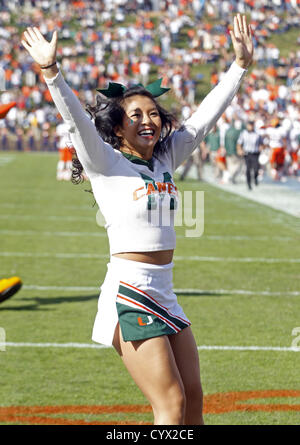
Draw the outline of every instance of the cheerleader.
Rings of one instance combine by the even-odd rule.
[[[114,346],[132,377],[152,406],[155,424],[168,425],[203,424],[202,407],[203,401],[198,352],[188,318],[179,304],[172,285],[173,254],[175,246],[174,216],[178,198],[177,190],[173,178],[174,171],[187,159],[208,133],[233,99],[252,60],[253,52],[251,29],[245,18],[237,14],[231,36],[235,54],[235,60],[218,85],[211,91],[191,117],[175,131],[173,116],[159,105],[156,98],[168,91],[162,87],[160,79],[145,87],[138,85],[128,88],[121,84],[111,83],[107,89],[101,90],[95,107],[87,107],[92,119],[88,118],[77,98],[66,83],[56,63],[57,31],[50,42],[46,41],[37,28],[28,28],[24,33],[22,44],[40,66],[54,102],[68,128],[72,142],[78,157],[74,179],[80,180],[83,167],[90,180],[94,196],[105,219],[110,248],[110,260],[101,290],[92,338],[96,342]]]

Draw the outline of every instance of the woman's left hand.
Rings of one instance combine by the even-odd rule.
[[[245,16],[241,17],[239,13],[234,19],[233,31],[230,30],[231,37],[236,58],[236,63],[241,67],[245,69],[249,67],[252,62],[254,49],[253,47],[252,32],[251,25],[248,25]]]

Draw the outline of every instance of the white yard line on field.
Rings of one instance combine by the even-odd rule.
[[[1,202],[1,207],[9,208],[14,209],[18,208],[25,209],[31,209],[37,208],[35,209],[41,210],[45,204],[44,202],[40,203],[32,203],[34,202],[27,203],[23,203],[19,202],[15,203],[9,202]],[[91,211],[95,212],[95,208],[94,208],[90,205],[80,205],[76,206],[72,205],[67,205],[65,202],[63,205],[64,210],[76,210],[77,212],[80,210],[87,211]]]
[[[54,253],[44,252],[40,253],[32,252],[0,252],[0,257],[27,257],[40,258],[73,259],[80,259],[78,258],[85,259],[109,259],[109,256],[106,254],[102,254],[80,253]]]
[[[98,349],[103,349],[112,348],[112,346],[108,346],[99,344],[71,343],[48,343],[14,342],[2,342],[0,345],[0,350],[4,351],[3,350],[7,347],[28,348],[65,348]],[[292,352],[300,352],[300,348],[298,347],[256,346],[241,346],[219,345],[201,345],[197,346],[197,350],[206,350],[210,351],[214,350],[225,351],[269,351]]]
[[[294,237],[280,236],[257,236],[235,235],[204,235],[200,238],[207,240],[219,241],[217,240],[224,241],[283,241],[285,242],[294,240],[295,241],[297,237],[293,238]],[[177,235],[177,238],[180,238],[191,239],[184,236]]]
[[[199,289],[186,289],[174,288],[174,292],[178,294],[191,295],[195,295],[199,294],[204,295],[216,295],[214,294],[223,295],[231,294],[244,295],[254,295],[277,296],[300,296],[300,291],[260,291],[240,289]],[[85,292],[85,291],[92,292],[100,292],[100,284],[98,287],[94,286],[53,286],[31,285],[23,285],[22,289],[27,290],[50,291],[65,291],[70,292],[74,291]]]
[[[300,263],[300,258],[282,258],[240,257],[237,258],[233,257],[224,257],[190,256],[175,256],[173,261],[187,261],[210,262],[218,262],[251,263],[266,263],[270,264],[277,263]],[[56,253],[44,252],[40,253],[36,252],[0,252],[0,257],[23,257],[44,258],[77,259],[109,259],[109,256],[106,254],[78,253]]]
[[[6,156],[2,156],[4,155],[0,156],[0,167],[5,166],[11,162],[15,159],[15,156],[9,156],[11,155]]]
[[[50,291],[66,291],[70,292],[75,291],[84,292],[88,291],[89,292],[93,292],[97,291],[98,293],[100,290],[100,283],[98,287],[94,286],[52,286],[32,285],[24,285],[23,284],[22,289],[27,290]]]
[[[255,262],[262,263],[300,263],[300,258],[260,258],[246,257],[242,258],[226,257],[211,257],[189,256],[175,256],[173,260],[182,261],[188,261],[211,262],[230,262],[253,263],[257,263]]]
[[[0,219],[19,220],[28,220],[30,221],[35,220],[39,220],[44,219],[42,220],[59,221],[85,221],[96,222],[96,212],[94,215],[86,216],[59,215],[52,215],[30,214],[26,215],[22,214],[7,214],[5,213],[0,215]],[[226,220],[215,220],[207,221],[207,225],[239,225],[237,226],[245,225],[249,225],[249,220],[238,220],[233,218]],[[276,219],[271,220],[272,225],[277,224],[283,224],[282,220]],[[260,224],[259,220],[256,219],[255,222],[256,224]],[[262,220],[261,223],[265,225],[265,220]]]
[[[105,237],[108,235],[104,232],[80,232],[58,231],[46,231],[24,230],[7,230],[3,229],[5,230],[0,230],[0,234],[11,236],[50,236],[73,237],[89,237],[87,236],[96,237]]]
[[[96,231],[98,232],[85,232],[63,231],[47,231],[25,230],[8,230],[4,229],[0,230],[0,234],[10,236],[50,236],[73,237],[105,237],[107,236],[106,232]],[[233,235],[205,235],[205,234],[201,236],[201,239],[207,240],[220,241],[281,241],[285,242],[290,241],[296,241],[296,237],[280,236],[255,236]],[[179,239],[183,239],[187,240],[191,239],[194,243],[195,238],[189,238],[183,235],[177,235],[176,237]]]
[[[27,220],[31,221],[36,220],[62,221],[86,221],[93,222],[95,221],[95,217],[94,215],[88,216],[68,216],[62,215],[64,216],[50,215],[26,215],[6,214],[0,214],[0,219],[17,220]]]

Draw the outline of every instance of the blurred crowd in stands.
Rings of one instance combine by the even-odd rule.
[[[5,77],[6,91],[1,91],[0,104],[7,104],[16,100],[16,104],[0,122],[0,150],[58,150],[61,137],[56,131],[59,119],[39,69],[20,43],[20,36],[27,26],[37,26],[48,40],[56,28],[59,32],[59,65],[68,83],[84,104],[94,102],[96,88],[105,88],[110,80],[128,85],[140,82],[147,84],[153,74],[163,77],[163,85],[172,87],[172,109],[181,121],[188,118],[202,98],[196,93],[208,72],[211,89],[217,84],[232,62],[231,41],[229,31],[233,16],[237,12],[248,14],[254,31],[255,61],[238,94],[219,122],[215,131],[219,131],[221,136],[212,149],[207,141],[200,147],[202,161],[220,162],[216,177],[222,182],[235,181],[228,168],[231,154],[241,158],[242,152],[237,149],[237,138],[249,120],[255,122],[255,131],[263,137],[260,150],[270,150],[268,128],[275,125],[271,121],[276,115],[285,155],[283,164],[273,176],[275,180],[285,175],[300,176],[300,37],[295,37],[294,45],[297,49],[282,56],[278,47],[269,41],[269,37],[276,34],[281,35],[291,30],[300,30],[300,0],[247,0],[243,1],[195,0],[131,0],[79,1],[51,0],[0,0],[0,69]],[[230,140],[230,149],[225,141]],[[201,67],[207,68],[203,74]]]

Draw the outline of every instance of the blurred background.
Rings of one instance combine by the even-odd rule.
[[[255,122],[254,131],[260,136],[259,147],[260,159],[258,181],[270,180],[293,183],[299,181],[300,169],[299,149],[300,133],[300,52],[299,22],[300,0],[247,0],[243,1],[193,0],[146,0],[73,1],[37,0],[0,0],[0,77],[5,78],[5,90],[1,92],[0,151],[57,151],[66,144],[65,134],[59,127],[60,121],[38,67],[20,44],[21,34],[27,26],[37,26],[49,40],[54,29],[59,30],[59,65],[68,83],[77,94],[83,105],[94,102],[96,88],[104,88],[110,80],[128,85],[140,82],[146,85],[158,77],[163,77],[163,85],[173,88],[169,94],[161,98],[162,104],[173,111],[181,122],[189,117],[203,98],[219,81],[232,62],[233,54],[229,30],[236,12],[246,14],[254,32],[255,60],[236,98],[219,121],[211,136],[203,142],[184,172],[184,165],[179,172],[183,180],[187,175],[224,184],[246,183],[246,167],[243,157],[243,147],[237,140],[249,121]]]

